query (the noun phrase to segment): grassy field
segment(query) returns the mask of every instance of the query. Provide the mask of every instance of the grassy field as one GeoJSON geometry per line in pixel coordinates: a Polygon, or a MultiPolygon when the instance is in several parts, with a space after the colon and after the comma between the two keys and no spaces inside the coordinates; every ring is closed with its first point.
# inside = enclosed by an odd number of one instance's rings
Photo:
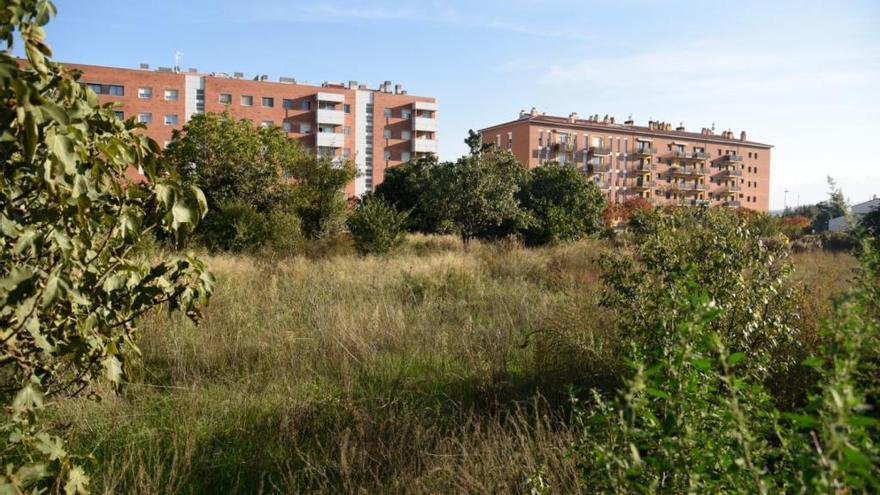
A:
{"type": "MultiPolygon", "coordinates": [[[[142,355],[130,371],[130,382],[119,396],[105,394],[102,401],[71,400],[56,405],[53,417],[72,432],[71,449],[84,457],[98,493],[526,493],[526,476],[541,469],[556,494],[577,492],[579,472],[567,452],[574,435],[567,416],[569,386],[610,388],[623,368],[613,315],[597,304],[602,289],[596,259],[613,246],[602,240],[528,250],[510,244],[476,245],[467,253],[454,238],[413,236],[401,254],[386,258],[345,255],[316,260],[301,258],[279,261],[223,256],[208,259],[219,285],[203,324],[196,328],[182,318],[154,315],[142,322],[142,355]]],[[[844,288],[855,261],[847,255],[820,253],[797,254],[795,279],[810,288],[804,313],[807,327],[829,312],[831,297],[844,288]]]]}

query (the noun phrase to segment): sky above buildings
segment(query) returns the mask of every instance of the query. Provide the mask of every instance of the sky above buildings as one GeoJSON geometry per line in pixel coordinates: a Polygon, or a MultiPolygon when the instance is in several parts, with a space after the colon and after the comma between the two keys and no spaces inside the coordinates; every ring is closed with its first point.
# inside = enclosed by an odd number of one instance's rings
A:
{"type": "Polygon", "coordinates": [[[824,199],[827,174],[835,177],[853,203],[880,193],[880,67],[879,1],[690,1],[612,0],[409,1],[154,0],[148,1],[90,0],[55,0],[60,14],[48,27],[48,38],[58,60],[135,68],[140,62],[172,67],[176,50],[183,53],[181,67],[220,72],[288,76],[313,83],[355,80],[373,87],[386,80],[401,84],[412,94],[435,96],[440,107],[440,159],[451,160],[464,153],[466,131],[514,119],[520,110],[534,107],[549,114],[614,115],[620,122],[630,115],[643,126],[650,119],[684,124],[689,131],[715,125],[716,130],[747,131],[750,140],[773,144],[771,179],[771,209],[824,199]]]}

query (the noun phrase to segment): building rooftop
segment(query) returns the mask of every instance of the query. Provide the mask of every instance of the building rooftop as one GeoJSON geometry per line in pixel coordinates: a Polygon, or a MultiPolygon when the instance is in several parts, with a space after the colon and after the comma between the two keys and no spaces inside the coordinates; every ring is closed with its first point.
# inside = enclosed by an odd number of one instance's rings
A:
{"type": "Polygon", "coordinates": [[[566,117],[545,115],[545,113],[538,113],[534,108],[530,111],[521,111],[518,119],[484,128],[481,132],[516,123],[524,122],[598,130],[598,129],[621,132],[641,134],[647,136],[654,136],[686,139],[726,144],[733,143],[768,149],[774,147],[771,145],[747,140],[745,131],[741,132],[739,138],[735,137],[733,132],[728,130],[716,135],[712,129],[704,128],[699,132],[687,132],[681,124],[674,129],[670,123],[650,120],[647,126],[635,125],[632,120],[628,120],[623,123],[616,123],[614,117],[594,115],[586,119],[579,118],[575,112],[566,117]]]}

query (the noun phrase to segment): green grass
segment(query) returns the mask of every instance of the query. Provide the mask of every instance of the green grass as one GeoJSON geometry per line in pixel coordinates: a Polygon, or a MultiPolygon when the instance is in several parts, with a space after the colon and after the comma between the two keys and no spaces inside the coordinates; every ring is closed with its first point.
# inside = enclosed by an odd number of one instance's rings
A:
{"type": "MultiPolygon", "coordinates": [[[[269,262],[243,257],[214,257],[207,259],[218,280],[217,291],[200,327],[180,318],[154,314],[142,322],[141,356],[129,369],[130,382],[118,397],[105,393],[103,401],[69,400],[55,405],[54,418],[70,432],[70,449],[85,459],[97,493],[523,493],[527,476],[545,466],[545,477],[557,493],[574,493],[581,482],[576,464],[566,453],[576,433],[568,427],[568,385],[611,387],[623,367],[612,314],[597,305],[601,290],[596,258],[611,245],[596,241],[529,250],[510,245],[475,245],[466,253],[454,238],[411,236],[400,254],[384,258],[344,255],[311,260],[303,258],[269,262]]],[[[853,261],[841,255],[814,253],[796,258],[800,280],[821,276],[830,288],[816,295],[810,318],[822,318],[835,287],[843,287],[853,261]]]]}

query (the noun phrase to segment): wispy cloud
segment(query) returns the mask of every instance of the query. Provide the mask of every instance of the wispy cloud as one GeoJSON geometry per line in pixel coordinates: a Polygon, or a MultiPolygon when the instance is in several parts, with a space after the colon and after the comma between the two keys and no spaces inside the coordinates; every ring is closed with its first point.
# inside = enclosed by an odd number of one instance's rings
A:
{"type": "Polygon", "coordinates": [[[357,2],[340,3],[325,2],[308,5],[298,5],[291,7],[286,4],[272,8],[248,12],[249,20],[258,20],[273,21],[284,20],[306,22],[324,22],[346,20],[369,21],[404,21],[452,28],[481,29],[530,36],[578,41],[588,41],[596,38],[579,30],[557,26],[544,26],[537,22],[523,22],[499,17],[497,11],[491,15],[472,11],[465,12],[446,2],[429,2],[419,3],[419,7],[395,5],[385,5],[374,2],[365,3],[357,2]]]}

